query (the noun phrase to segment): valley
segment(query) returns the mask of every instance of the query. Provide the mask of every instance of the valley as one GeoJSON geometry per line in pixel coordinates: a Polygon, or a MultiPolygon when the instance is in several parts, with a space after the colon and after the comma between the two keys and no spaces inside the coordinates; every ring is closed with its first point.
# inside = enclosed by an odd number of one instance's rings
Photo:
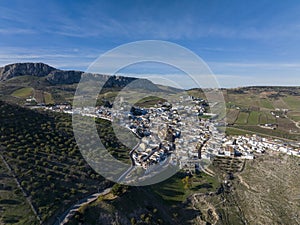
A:
{"type": "MultiPolygon", "coordinates": [[[[11,74],[5,73],[0,82],[0,182],[0,224],[58,224],[66,210],[90,195],[100,193],[107,188],[112,188],[110,192],[97,198],[88,204],[83,204],[65,224],[223,224],[299,224],[299,192],[300,186],[298,176],[300,157],[280,151],[266,151],[262,153],[252,152],[253,160],[236,157],[215,156],[208,168],[209,174],[202,171],[198,173],[182,169],[170,178],[160,183],[142,187],[131,187],[110,182],[94,171],[87,163],[80,152],[73,134],[71,113],[63,113],[66,107],[72,109],[73,96],[77,86],[76,80],[67,78],[69,74],[79,74],[75,72],[67,72],[64,79],[59,79],[55,68],[38,65],[28,65],[29,70],[20,72],[20,68],[12,65],[11,74]],[[47,72],[33,76],[29,74],[33,67],[42,68],[47,72]],[[50,77],[54,77],[55,82],[49,82],[50,77]]],[[[226,102],[226,115],[218,116],[218,129],[227,133],[229,141],[242,141],[244,136],[252,143],[251,135],[256,133],[267,140],[276,138],[282,147],[288,149],[288,143],[299,143],[300,87],[245,87],[233,89],[221,89],[226,102]]],[[[114,157],[130,165],[129,153],[131,149],[119,142],[109,119],[93,118],[99,135],[104,145],[114,157]]],[[[98,96],[97,107],[102,110],[113,102],[119,91],[134,79],[106,77],[110,82],[98,96]]],[[[152,96],[138,100],[134,105],[138,108],[152,107],[165,99],[152,96]]],[[[185,91],[160,86],[145,81],[154,91],[161,93],[174,93],[179,95],[185,91]]],[[[185,92],[196,98],[207,99],[200,89],[192,89],[185,92]]],[[[79,114],[82,122],[82,129],[88,129],[87,122],[91,119],[79,114]]],[[[201,120],[214,122],[210,116],[202,115],[201,120]]]]}

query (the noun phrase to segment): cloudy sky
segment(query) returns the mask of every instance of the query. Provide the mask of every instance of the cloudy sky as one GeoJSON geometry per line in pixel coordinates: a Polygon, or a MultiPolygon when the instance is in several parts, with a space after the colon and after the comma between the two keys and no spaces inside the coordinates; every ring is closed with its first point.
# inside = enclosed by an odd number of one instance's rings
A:
{"type": "MultiPolygon", "coordinates": [[[[191,50],[202,58],[208,65],[216,77],[220,85],[224,87],[231,87],[251,85],[300,85],[300,1],[240,1],[215,1],[211,0],[191,1],[98,1],[73,1],[69,0],[61,1],[57,0],[51,1],[12,1],[0,1],[0,66],[16,62],[43,62],[62,69],[76,69],[85,70],[102,54],[120,45],[135,41],[146,40],[161,40],[173,42],[191,50]]],[[[130,73],[161,74],[165,73],[166,77],[176,76],[176,81],[187,87],[194,86],[185,80],[185,76],[173,69],[158,69],[148,65],[144,65],[131,70],[123,69],[122,74],[130,73]]]]}

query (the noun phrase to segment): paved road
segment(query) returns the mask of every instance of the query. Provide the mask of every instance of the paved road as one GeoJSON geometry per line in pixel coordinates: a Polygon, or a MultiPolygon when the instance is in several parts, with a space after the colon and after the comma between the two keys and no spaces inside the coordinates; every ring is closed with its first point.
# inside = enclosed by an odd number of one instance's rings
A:
{"type": "Polygon", "coordinates": [[[134,148],[130,151],[129,155],[130,155],[131,162],[132,164],[130,168],[126,171],[118,178],[117,182],[121,182],[127,175],[131,173],[131,172],[134,168],[135,166],[135,162],[132,156],[134,151],[135,151],[136,147],[137,149],[141,142],[140,139],[136,146],[134,146],[134,148]]]}
{"type": "Polygon", "coordinates": [[[63,225],[67,223],[75,214],[81,206],[85,204],[89,204],[97,199],[99,196],[108,194],[111,190],[111,188],[108,188],[99,193],[95,193],[85,198],[80,200],[79,203],[77,203],[73,205],[68,209],[59,217],[57,217],[57,219],[54,225],[63,225]]]}

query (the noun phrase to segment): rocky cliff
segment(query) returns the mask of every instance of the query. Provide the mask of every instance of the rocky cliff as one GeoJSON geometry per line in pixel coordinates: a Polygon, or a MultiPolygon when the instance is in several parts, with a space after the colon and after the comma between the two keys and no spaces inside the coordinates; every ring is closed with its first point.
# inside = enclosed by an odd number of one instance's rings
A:
{"type": "Polygon", "coordinates": [[[131,77],[117,76],[113,76],[97,74],[86,74],[81,71],[72,71],[74,70],[67,71],[61,70],[50,66],[43,63],[17,63],[13,64],[10,64],[0,68],[0,82],[8,80],[15,77],[27,75],[43,78],[51,85],[68,84],[73,84],[79,82],[83,76],[105,83],[104,87],[109,88],[121,88],[127,86],[129,83],[131,88],[138,88],[146,90],[157,91],[161,90],[157,86],[150,81],[145,79],[139,79],[131,77]]]}
{"type": "Polygon", "coordinates": [[[50,73],[56,69],[43,63],[17,63],[13,64],[10,64],[3,67],[0,67],[0,81],[2,81],[10,79],[14,77],[20,76],[29,75],[40,77],[42,77],[46,76],[50,73]]]}
{"type": "Polygon", "coordinates": [[[79,71],[69,71],[56,70],[52,71],[47,75],[46,79],[49,83],[53,85],[60,84],[69,84],[78,83],[80,80],[83,72],[79,71]]]}

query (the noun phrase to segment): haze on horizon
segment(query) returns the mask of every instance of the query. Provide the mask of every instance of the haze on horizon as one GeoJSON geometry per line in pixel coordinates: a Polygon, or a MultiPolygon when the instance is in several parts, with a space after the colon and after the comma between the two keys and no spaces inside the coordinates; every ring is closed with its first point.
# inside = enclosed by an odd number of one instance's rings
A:
{"type": "MultiPolygon", "coordinates": [[[[300,53],[300,47],[299,43],[300,35],[300,1],[292,1],[276,2],[268,0],[252,2],[230,1],[230,5],[223,1],[89,1],[60,1],[56,0],[42,3],[36,0],[25,1],[0,1],[0,66],[17,62],[42,62],[61,69],[86,70],[90,64],[105,52],[122,44],[134,41],[149,39],[171,41],[189,49],[199,55],[208,65],[216,76],[221,87],[230,87],[259,85],[294,86],[300,84],[300,53]]],[[[125,69],[119,73],[140,76],[149,76],[165,74],[166,78],[173,77],[186,88],[194,87],[181,72],[170,68],[146,64],[133,68],[125,69]]]]}

